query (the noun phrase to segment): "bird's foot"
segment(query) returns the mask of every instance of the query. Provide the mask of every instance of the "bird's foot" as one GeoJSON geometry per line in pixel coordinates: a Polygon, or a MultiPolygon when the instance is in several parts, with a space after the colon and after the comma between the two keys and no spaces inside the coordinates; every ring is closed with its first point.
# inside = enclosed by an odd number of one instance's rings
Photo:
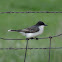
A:
{"type": "Polygon", "coordinates": [[[26,40],[29,40],[29,38],[26,38],[26,40]]]}
{"type": "Polygon", "coordinates": [[[35,39],[33,37],[31,38],[26,38],[26,40],[32,39],[30,40],[35,39]]]}
{"type": "Polygon", "coordinates": [[[38,38],[32,38],[34,37],[30,38],[26,38],[26,40],[32,39],[30,40],[34,39],[38,40],[38,38]]]}
{"type": "Polygon", "coordinates": [[[35,38],[32,38],[34,37],[30,38],[31,40],[35,38]]]}
{"type": "Polygon", "coordinates": [[[34,38],[37,40],[38,40],[38,38],[34,38]]]}

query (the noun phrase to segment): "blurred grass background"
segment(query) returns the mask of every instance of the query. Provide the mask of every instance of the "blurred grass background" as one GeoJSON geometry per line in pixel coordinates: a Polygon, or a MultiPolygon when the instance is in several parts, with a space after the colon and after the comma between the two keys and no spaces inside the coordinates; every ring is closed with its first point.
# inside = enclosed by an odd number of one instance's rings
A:
{"type": "MultiPolygon", "coordinates": [[[[44,23],[48,25],[49,26],[45,27],[44,33],[42,35],[38,36],[39,38],[44,37],[56,35],[62,33],[62,14],[60,13],[27,13],[29,14],[25,13],[24,14],[22,13],[6,14],[7,13],[3,14],[0,14],[0,37],[9,38],[26,38],[19,33],[15,32],[8,32],[8,29],[21,29],[29,27],[35,24],[40,20],[44,22],[44,23]]],[[[46,0],[48,1],[44,0],[30,0],[32,1],[28,0],[1,0],[0,3],[0,12],[11,11],[62,11],[62,0],[46,0]]],[[[23,62],[24,60],[24,58],[25,50],[0,50],[0,62],[23,62]]],[[[27,55],[26,62],[48,62],[48,56],[49,50],[45,50],[41,49],[42,50],[28,50],[27,55]]],[[[19,41],[18,39],[18,41],[14,40],[0,40],[0,48],[7,48],[5,47],[10,48],[10,47],[19,48],[25,48],[26,44],[26,41],[24,40],[19,41]]],[[[36,47],[40,48],[41,47],[49,47],[49,39],[44,39],[40,40],[29,40],[29,44],[28,47],[36,48],[36,47]]],[[[52,49],[51,52],[51,62],[62,62],[62,49],[52,49]]],[[[62,36],[55,38],[52,39],[52,45],[50,46],[55,47],[61,47],[62,45],[62,36]]]]}

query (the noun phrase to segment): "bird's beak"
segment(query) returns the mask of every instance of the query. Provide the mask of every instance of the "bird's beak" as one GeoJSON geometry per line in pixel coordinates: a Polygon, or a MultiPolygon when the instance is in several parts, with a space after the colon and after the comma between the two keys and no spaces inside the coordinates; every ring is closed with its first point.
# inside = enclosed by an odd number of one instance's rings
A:
{"type": "Polygon", "coordinates": [[[45,24],[44,26],[49,26],[45,24]]]}

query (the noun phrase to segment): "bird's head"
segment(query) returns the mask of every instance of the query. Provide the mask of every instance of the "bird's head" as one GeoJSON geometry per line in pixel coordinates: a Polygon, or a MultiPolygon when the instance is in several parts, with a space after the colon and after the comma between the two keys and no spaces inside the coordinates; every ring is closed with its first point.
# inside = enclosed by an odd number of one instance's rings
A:
{"type": "Polygon", "coordinates": [[[47,26],[44,22],[40,21],[39,22],[38,21],[36,25],[39,26],[43,25],[41,26],[47,26]]]}

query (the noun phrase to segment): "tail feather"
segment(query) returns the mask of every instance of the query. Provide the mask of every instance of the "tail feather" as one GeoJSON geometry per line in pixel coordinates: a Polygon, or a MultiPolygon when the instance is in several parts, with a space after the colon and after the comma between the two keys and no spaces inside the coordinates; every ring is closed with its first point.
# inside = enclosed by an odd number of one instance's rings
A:
{"type": "Polygon", "coordinates": [[[13,31],[17,31],[18,32],[20,30],[8,30],[8,32],[13,31]]]}

